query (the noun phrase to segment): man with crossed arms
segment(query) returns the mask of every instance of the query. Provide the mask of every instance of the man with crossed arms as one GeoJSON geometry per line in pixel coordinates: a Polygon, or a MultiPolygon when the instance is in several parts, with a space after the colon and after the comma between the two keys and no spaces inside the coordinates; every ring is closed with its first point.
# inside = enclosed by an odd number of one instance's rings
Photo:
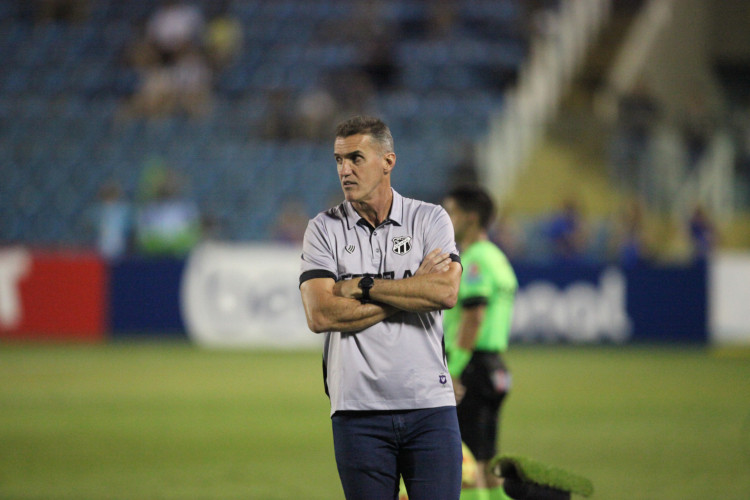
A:
{"type": "Polygon", "coordinates": [[[304,239],[301,265],[300,290],[309,328],[325,335],[323,362],[326,390],[330,398],[335,457],[346,499],[391,500],[398,496],[399,476],[403,476],[410,500],[457,500],[460,496],[462,452],[452,384],[445,361],[441,311],[455,305],[462,271],[450,219],[442,207],[402,196],[391,188],[391,173],[397,161],[389,128],[378,118],[355,117],[339,124],[336,130],[334,156],[345,199],[340,205],[321,213],[309,222],[304,239]]]}

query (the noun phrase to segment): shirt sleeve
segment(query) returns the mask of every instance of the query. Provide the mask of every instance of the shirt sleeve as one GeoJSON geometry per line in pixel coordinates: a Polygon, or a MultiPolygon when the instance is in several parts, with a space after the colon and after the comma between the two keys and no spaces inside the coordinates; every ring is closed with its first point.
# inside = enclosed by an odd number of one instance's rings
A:
{"type": "Polygon", "coordinates": [[[302,250],[300,270],[300,284],[304,281],[302,278],[308,279],[316,277],[331,277],[335,280],[337,276],[336,272],[337,268],[336,262],[324,223],[319,216],[309,221],[304,236],[302,250]]]}
{"type": "Polygon", "coordinates": [[[425,247],[424,248],[425,255],[437,248],[441,248],[442,252],[451,254],[454,260],[460,262],[458,249],[455,240],[453,225],[446,211],[440,206],[434,205],[431,211],[424,222],[425,231],[424,236],[425,247]]]}

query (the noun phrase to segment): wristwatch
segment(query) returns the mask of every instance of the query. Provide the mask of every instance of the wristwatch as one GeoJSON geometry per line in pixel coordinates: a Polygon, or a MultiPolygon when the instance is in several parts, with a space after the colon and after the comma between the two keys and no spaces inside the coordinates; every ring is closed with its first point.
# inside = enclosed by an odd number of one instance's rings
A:
{"type": "Polygon", "coordinates": [[[371,276],[367,275],[360,279],[358,283],[358,287],[362,290],[362,296],[360,302],[364,304],[370,301],[370,290],[374,284],[374,280],[371,276]]]}

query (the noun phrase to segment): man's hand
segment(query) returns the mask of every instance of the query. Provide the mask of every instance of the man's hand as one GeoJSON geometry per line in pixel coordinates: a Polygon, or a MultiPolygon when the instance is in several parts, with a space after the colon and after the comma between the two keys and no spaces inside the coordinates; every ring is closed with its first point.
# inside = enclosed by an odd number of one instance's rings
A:
{"type": "MultiPolygon", "coordinates": [[[[320,333],[332,331],[349,332],[355,332],[360,331],[381,321],[397,312],[396,308],[388,305],[371,303],[361,304],[357,301],[348,299],[343,295],[352,294],[351,290],[342,291],[340,286],[330,278],[316,278],[305,281],[300,287],[303,304],[309,328],[316,333],[320,333]]],[[[343,280],[339,283],[356,288],[356,280],[343,280]]]]}
{"type": "Polygon", "coordinates": [[[358,284],[359,279],[350,279],[348,280],[341,280],[335,283],[333,289],[333,294],[336,296],[345,298],[354,299],[358,300],[357,294],[361,294],[361,290],[359,289],[358,284]]]}
{"type": "Polygon", "coordinates": [[[429,253],[424,259],[415,273],[415,276],[420,275],[443,272],[447,270],[451,262],[450,254],[446,253],[441,253],[441,248],[436,248],[429,253]]]}

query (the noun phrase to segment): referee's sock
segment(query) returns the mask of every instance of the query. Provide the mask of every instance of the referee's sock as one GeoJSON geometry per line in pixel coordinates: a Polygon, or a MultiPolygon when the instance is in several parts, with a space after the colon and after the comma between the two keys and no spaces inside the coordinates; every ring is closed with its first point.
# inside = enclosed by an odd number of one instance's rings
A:
{"type": "Polygon", "coordinates": [[[483,488],[472,488],[470,489],[462,489],[461,491],[460,500],[490,500],[490,490],[483,488]]]}

